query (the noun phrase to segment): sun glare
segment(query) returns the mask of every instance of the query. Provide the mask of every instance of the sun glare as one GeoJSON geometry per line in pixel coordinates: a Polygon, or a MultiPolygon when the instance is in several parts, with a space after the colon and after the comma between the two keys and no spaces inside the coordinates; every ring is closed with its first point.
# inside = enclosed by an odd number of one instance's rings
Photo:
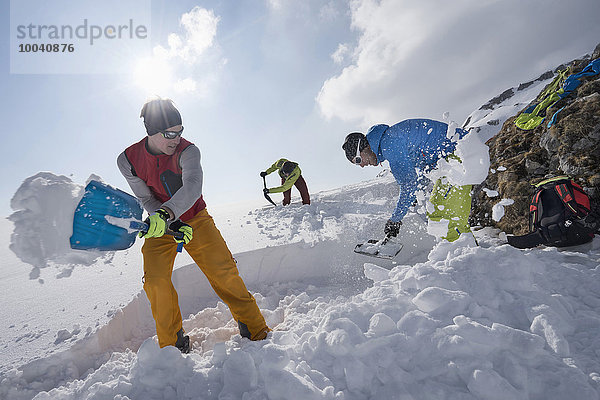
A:
{"type": "Polygon", "coordinates": [[[134,73],[133,77],[136,85],[149,94],[164,93],[168,92],[172,85],[172,72],[170,67],[165,60],[161,60],[156,57],[141,59],[134,68],[134,73]]]}

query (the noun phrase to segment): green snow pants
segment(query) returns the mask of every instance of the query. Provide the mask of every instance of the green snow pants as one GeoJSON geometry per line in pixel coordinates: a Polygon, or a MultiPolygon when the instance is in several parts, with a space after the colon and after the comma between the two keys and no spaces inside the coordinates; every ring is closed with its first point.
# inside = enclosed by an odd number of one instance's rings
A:
{"type": "Polygon", "coordinates": [[[470,232],[470,227],[468,222],[471,206],[471,191],[472,185],[458,186],[454,186],[447,183],[442,183],[442,179],[438,179],[435,183],[430,197],[430,201],[435,208],[433,212],[426,214],[430,220],[438,222],[443,219],[448,220],[448,231],[447,236],[443,238],[451,242],[457,240],[461,233],[470,232]]]}

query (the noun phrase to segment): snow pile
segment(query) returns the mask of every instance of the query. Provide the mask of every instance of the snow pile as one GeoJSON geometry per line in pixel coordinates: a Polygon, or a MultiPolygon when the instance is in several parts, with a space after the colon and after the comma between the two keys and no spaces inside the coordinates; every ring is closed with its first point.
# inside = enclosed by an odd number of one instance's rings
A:
{"type": "Polygon", "coordinates": [[[10,249],[23,261],[35,267],[31,275],[34,279],[39,273],[36,268],[47,267],[50,263],[91,265],[102,254],[95,252],[87,252],[70,249],[69,239],[72,233],[73,216],[76,207],[84,192],[84,187],[73,182],[70,178],[53,174],[49,172],[41,172],[26,179],[21,185],[11,200],[11,208],[16,211],[8,217],[15,225],[14,232],[11,237],[10,249]]]}
{"type": "MultiPolygon", "coordinates": [[[[80,324],[55,335],[64,341],[77,330],[87,332],[71,348],[7,371],[0,378],[0,397],[15,399],[143,398],[212,399],[404,399],[565,399],[597,399],[600,389],[600,365],[596,353],[600,328],[598,269],[600,258],[600,241],[568,250],[545,248],[523,251],[503,244],[495,230],[485,229],[476,232],[480,247],[472,247],[465,237],[453,243],[441,242],[428,248],[424,236],[419,243],[427,256],[419,263],[389,265],[380,260],[352,254],[353,235],[381,229],[372,220],[385,220],[395,201],[389,199],[390,181],[382,179],[315,195],[315,204],[309,207],[299,205],[255,210],[223,230],[258,228],[257,239],[278,242],[273,246],[235,254],[241,273],[273,330],[266,341],[252,342],[241,338],[226,306],[211,296],[211,288],[193,263],[175,270],[173,280],[179,294],[185,329],[192,339],[193,351],[187,356],[172,348],[158,349],[148,304],[143,292],[116,314],[108,324],[94,331],[80,324]]],[[[413,212],[405,218],[423,235],[427,224],[413,212]]],[[[401,240],[410,241],[411,233],[403,230],[401,240]]]]}
{"type": "Polygon", "coordinates": [[[314,244],[322,241],[335,240],[348,235],[357,239],[364,235],[381,236],[383,231],[383,224],[378,232],[369,230],[370,225],[377,221],[380,215],[390,215],[395,206],[398,195],[398,185],[390,172],[386,170],[376,178],[377,184],[366,184],[351,185],[339,189],[313,194],[311,205],[303,205],[293,202],[291,207],[282,207],[279,193],[272,195],[273,200],[279,202],[276,207],[269,206],[249,212],[246,224],[252,224],[255,220],[259,229],[258,234],[269,239],[269,245],[276,245],[300,242],[308,244],[314,244]]]}
{"type": "MultiPolygon", "coordinates": [[[[597,399],[600,367],[595,351],[598,344],[600,290],[597,284],[600,244],[597,240],[578,252],[550,248],[524,252],[505,245],[499,245],[490,230],[479,232],[481,247],[465,247],[462,238],[453,243],[439,243],[430,253],[426,262],[396,267],[390,271],[371,263],[365,264],[365,273],[373,283],[356,294],[345,293],[347,289],[327,285],[319,286],[296,283],[264,285],[256,296],[258,303],[274,330],[266,341],[252,342],[241,338],[226,307],[221,303],[192,315],[183,322],[194,344],[191,355],[182,355],[174,347],[159,349],[155,338],[146,339],[136,351],[127,350],[114,352],[96,368],[81,373],[81,379],[69,381],[68,374],[77,375],[72,363],[60,367],[47,365],[46,377],[58,367],[65,375],[65,385],[38,394],[36,399],[116,398],[303,399],[445,399],[597,399]]],[[[17,399],[36,393],[24,374],[15,371],[0,384],[0,394],[17,399]]]]}
{"type": "MultiPolygon", "coordinates": [[[[216,221],[226,240],[244,251],[234,253],[242,277],[257,301],[272,331],[266,341],[254,342],[241,338],[228,308],[215,297],[209,283],[193,262],[175,269],[173,276],[186,329],[192,341],[192,353],[183,356],[175,347],[158,348],[149,303],[141,291],[127,304],[109,312],[107,322],[67,319],[53,333],[33,329],[44,323],[31,321],[31,336],[14,338],[4,348],[37,347],[38,358],[3,365],[0,374],[0,398],[15,399],[279,399],[495,399],[598,399],[600,394],[600,361],[596,353],[600,342],[600,240],[570,249],[542,248],[521,251],[505,244],[497,230],[486,228],[475,231],[479,247],[465,236],[454,242],[436,241],[427,232],[427,222],[413,210],[404,219],[399,238],[405,247],[393,262],[357,255],[351,251],[357,242],[381,236],[383,226],[396,202],[397,186],[388,173],[373,180],[314,195],[311,206],[267,207],[236,215],[229,206],[216,221]]],[[[77,275],[87,273],[96,291],[64,292],[58,284],[54,289],[63,306],[104,300],[101,293],[120,289],[102,271],[98,262],[89,270],[77,268],[77,275]]],[[[107,262],[115,269],[142,271],[138,242],[134,253],[120,252],[107,262]]],[[[32,200],[54,204],[69,198],[64,190],[30,190],[32,200]]],[[[45,319],[46,314],[33,311],[31,318],[45,319]]],[[[40,285],[40,293],[53,283],[40,285]]],[[[181,254],[178,264],[187,259],[181,254]]]]}

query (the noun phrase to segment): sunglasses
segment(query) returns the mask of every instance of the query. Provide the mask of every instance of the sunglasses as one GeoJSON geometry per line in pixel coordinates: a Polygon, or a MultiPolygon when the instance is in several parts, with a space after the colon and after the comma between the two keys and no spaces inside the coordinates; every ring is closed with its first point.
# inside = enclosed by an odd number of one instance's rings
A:
{"type": "Polygon", "coordinates": [[[362,161],[362,157],[360,155],[360,145],[361,139],[359,139],[359,143],[358,141],[356,156],[354,158],[353,163],[357,165],[360,165],[362,161]]]}
{"type": "Polygon", "coordinates": [[[159,132],[163,135],[164,138],[169,139],[174,139],[181,135],[184,129],[182,126],[181,130],[176,132],[172,131],[163,131],[159,132]]]}

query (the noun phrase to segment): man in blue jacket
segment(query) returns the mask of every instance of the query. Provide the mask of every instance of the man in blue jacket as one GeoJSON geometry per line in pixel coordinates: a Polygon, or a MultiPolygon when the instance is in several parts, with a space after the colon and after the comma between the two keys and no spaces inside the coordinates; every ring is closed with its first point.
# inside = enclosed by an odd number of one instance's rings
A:
{"type": "MultiPolygon", "coordinates": [[[[365,166],[375,166],[388,159],[392,173],[400,187],[397,205],[384,230],[387,236],[397,236],[401,225],[401,221],[416,198],[416,192],[427,180],[423,174],[436,167],[438,160],[442,157],[458,158],[453,154],[458,140],[468,133],[458,127],[451,139],[447,137],[447,123],[426,119],[408,119],[391,126],[383,124],[372,126],[366,136],[358,132],[347,135],[342,146],[349,161],[356,165],[365,166]]],[[[470,232],[468,221],[471,203],[471,185],[453,186],[438,179],[429,199],[435,208],[426,214],[432,221],[448,220],[448,233],[444,238],[450,241],[456,240],[461,233],[470,232]]]]}

